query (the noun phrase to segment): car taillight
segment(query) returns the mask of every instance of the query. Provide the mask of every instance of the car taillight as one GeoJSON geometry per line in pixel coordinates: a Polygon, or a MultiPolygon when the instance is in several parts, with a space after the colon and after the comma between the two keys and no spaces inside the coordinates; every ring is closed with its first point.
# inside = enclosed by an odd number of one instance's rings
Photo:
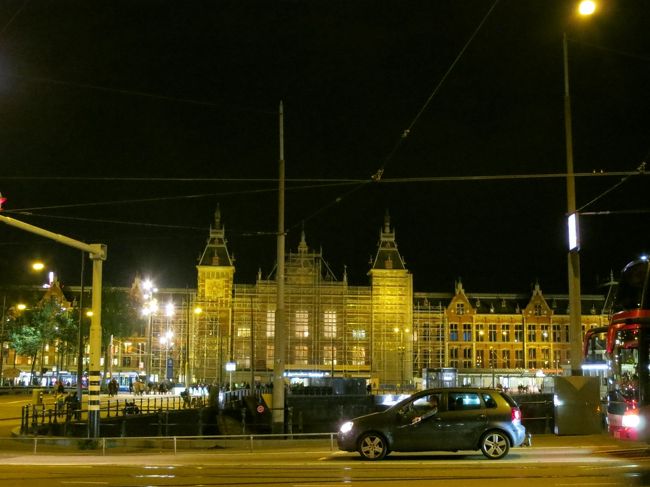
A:
{"type": "Polygon", "coordinates": [[[522,415],[520,409],[516,407],[512,407],[511,410],[511,418],[512,422],[520,422],[522,418],[522,415]]]}

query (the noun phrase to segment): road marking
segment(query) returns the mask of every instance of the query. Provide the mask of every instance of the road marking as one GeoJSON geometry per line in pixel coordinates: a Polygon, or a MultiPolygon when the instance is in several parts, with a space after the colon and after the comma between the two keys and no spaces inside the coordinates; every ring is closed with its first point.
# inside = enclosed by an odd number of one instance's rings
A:
{"type": "Polygon", "coordinates": [[[66,484],[94,484],[105,485],[109,483],[105,481],[62,481],[59,483],[66,484]]]}

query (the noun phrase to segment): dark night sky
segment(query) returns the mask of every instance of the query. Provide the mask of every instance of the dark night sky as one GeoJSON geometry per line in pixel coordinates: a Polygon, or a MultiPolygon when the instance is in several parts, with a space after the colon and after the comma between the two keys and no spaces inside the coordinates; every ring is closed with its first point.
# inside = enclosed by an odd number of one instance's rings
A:
{"type": "MultiPolygon", "coordinates": [[[[389,209],[400,249],[420,291],[452,291],[454,280],[461,277],[467,290],[475,292],[527,292],[536,280],[545,292],[566,293],[565,209],[566,199],[563,100],[562,31],[568,32],[576,173],[634,171],[650,151],[650,10],[644,0],[609,1],[589,22],[575,20],[570,0],[500,0],[488,16],[494,0],[280,1],[95,1],[4,0],[0,5],[0,186],[7,215],[91,243],[108,244],[105,282],[129,286],[136,272],[154,278],[159,287],[196,286],[195,262],[205,243],[215,207],[220,204],[231,251],[237,258],[236,282],[253,282],[258,268],[266,275],[274,264],[277,217],[278,103],[285,102],[288,249],[295,249],[303,220],[309,246],[320,248],[337,276],[346,264],[352,284],[367,284],[368,256],[374,254],[385,211],[389,209]],[[390,179],[528,175],[559,175],[549,178],[399,182],[390,179]],[[367,180],[385,165],[382,183],[341,185],[321,180],[367,180]],[[400,135],[411,126],[410,135],[400,143],[400,135]]],[[[635,176],[584,210],[633,212],[582,218],[582,292],[595,292],[597,282],[649,248],[648,176],[635,176]]],[[[0,227],[0,282],[35,283],[39,279],[25,271],[30,258],[43,258],[69,286],[79,283],[79,252],[4,225],[0,227]]],[[[583,206],[622,180],[606,176],[576,178],[577,204],[583,206]]]]}

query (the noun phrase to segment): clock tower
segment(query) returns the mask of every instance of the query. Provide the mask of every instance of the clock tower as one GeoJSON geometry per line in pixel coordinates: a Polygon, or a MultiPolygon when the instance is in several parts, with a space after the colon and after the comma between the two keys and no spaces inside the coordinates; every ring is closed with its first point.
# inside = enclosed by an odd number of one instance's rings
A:
{"type": "Polygon", "coordinates": [[[195,331],[193,335],[193,378],[200,381],[215,377],[223,383],[223,370],[225,363],[232,360],[232,327],[234,260],[229,254],[226,243],[224,228],[221,223],[220,208],[216,208],[213,227],[211,226],[208,241],[197,266],[198,277],[195,310],[195,331]]]}

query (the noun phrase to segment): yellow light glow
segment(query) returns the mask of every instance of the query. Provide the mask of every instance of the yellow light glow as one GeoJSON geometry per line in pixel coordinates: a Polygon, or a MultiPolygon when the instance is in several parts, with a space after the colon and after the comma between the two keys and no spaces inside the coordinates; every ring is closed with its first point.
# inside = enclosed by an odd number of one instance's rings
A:
{"type": "Polygon", "coordinates": [[[90,310],[86,312],[86,316],[88,317],[92,317],[93,315],[93,311],[90,311],[90,310]]]}
{"type": "Polygon", "coordinates": [[[16,306],[18,310],[22,311],[26,309],[26,305],[22,303],[21,303],[16,306]]]}
{"type": "Polygon", "coordinates": [[[595,12],[596,8],[596,4],[594,1],[590,0],[585,0],[579,3],[578,10],[579,14],[585,16],[591,15],[595,12]]]}
{"type": "Polygon", "coordinates": [[[44,269],[45,266],[43,262],[37,261],[32,264],[32,269],[36,271],[40,271],[44,269]]]}
{"type": "Polygon", "coordinates": [[[201,314],[203,310],[201,309],[203,308],[197,307],[194,310],[194,314],[198,314],[197,315],[201,314]]]}

